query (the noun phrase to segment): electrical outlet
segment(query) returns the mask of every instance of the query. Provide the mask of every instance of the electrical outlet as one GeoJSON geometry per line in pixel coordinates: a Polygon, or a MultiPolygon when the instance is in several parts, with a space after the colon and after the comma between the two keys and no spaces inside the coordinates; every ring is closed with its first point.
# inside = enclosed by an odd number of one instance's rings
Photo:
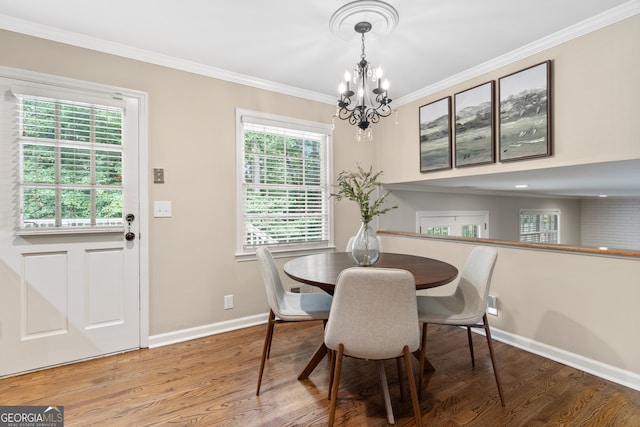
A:
{"type": "Polygon", "coordinates": [[[494,316],[498,316],[497,301],[497,297],[490,295],[489,294],[487,301],[487,313],[494,316]]]}
{"type": "Polygon", "coordinates": [[[234,306],[234,299],[233,295],[225,295],[224,298],[224,308],[225,310],[232,309],[234,306]]]}

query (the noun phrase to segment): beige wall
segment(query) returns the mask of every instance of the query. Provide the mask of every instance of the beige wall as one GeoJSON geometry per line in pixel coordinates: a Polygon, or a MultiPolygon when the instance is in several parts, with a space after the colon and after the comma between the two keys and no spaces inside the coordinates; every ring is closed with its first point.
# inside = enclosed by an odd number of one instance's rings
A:
{"type": "MultiPolygon", "coordinates": [[[[640,296],[640,260],[621,259],[565,253],[504,247],[498,247],[498,256],[490,292],[498,298],[499,317],[489,316],[489,322],[494,328],[608,365],[640,375],[640,342],[636,326],[640,323],[640,311],[637,307],[640,296]]],[[[415,238],[381,235],[385,251],[407,253],[438,258],[461,268],[474,245],[470,244],[415,238]]],[[[444,295],[455,286],[455,282],[441,289],[436,292],[444,295]]]]}
{"type": "Polygon", "coordinates": [[[379,167],[384,170],[384,182],[397,183],[431,179],[493,173],[640,158],[640,140],[637,129],[637,121],[640,116],[640,103],[636,102],[640,94],[640,55],[638,51],[640,36],[640,14],[623,21],[562,44],[522,60],[398,108],[400,120],[398,125],[385,125],[381,137],[385,143],[378,145],[379,167]],[[420,106],[501,77],[546,60],[552,60],[553,156],[529,160],[425,173],[419,172],[418,113],[420,106]]]}
{"type": "MultiPolygon", "coordinates": [[[[241,108],[326,123],[330,123],[336,107],[163,67],[4,31],[0,31],[0,51],[1,65],[117,86],[147,92],[149,101],[149,139],[148,168],[165,168],[165,184],[149,184],[149,205],[154,200],[169,200],[173,202],[173,218],[149,218],[150,310],[150,334],[154,335],[268,312],[263,284],[255,262],[237,262],[235,258],[235,108],[241,108]],[[235,309],[223,311],[223,296],[227,294],[234,294],[235,309]]],[[[356,144],[354,127],[339,121],[334,134],[334,170],[352,169],[357,161],[366,166],[374,163],[374,145],[356,144]]],[[[336,206],[336,244],[341,248],[358,227],[357,209],[344,201],[336,206]]]]}

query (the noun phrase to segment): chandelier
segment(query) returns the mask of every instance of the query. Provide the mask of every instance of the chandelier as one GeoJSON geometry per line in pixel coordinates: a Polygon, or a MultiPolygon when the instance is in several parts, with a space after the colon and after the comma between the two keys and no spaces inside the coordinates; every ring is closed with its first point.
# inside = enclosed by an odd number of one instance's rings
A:
{"type": "Polygon", "coordinates": [[[360,60],[352,72],[346,71],[344,75],[344,80],[339,87],[340,96],[337,106],[337,117],[343,120],[348,120],[350,124],[358,126],[358,141],[362,138],[363,132],[370,141],[372,137],[370,124],[379,122],[380,118],[389,116],[392,111],[390,106],[391,100],[388,96],[388,81],[383,79],[383,72],[381,67],[374,68],[366,59],[365,48],[365,34],[371,30],[372,26],[370,22],[363,21],[355,24],[354,30],[360,34],[362,42],[360,60]]]}

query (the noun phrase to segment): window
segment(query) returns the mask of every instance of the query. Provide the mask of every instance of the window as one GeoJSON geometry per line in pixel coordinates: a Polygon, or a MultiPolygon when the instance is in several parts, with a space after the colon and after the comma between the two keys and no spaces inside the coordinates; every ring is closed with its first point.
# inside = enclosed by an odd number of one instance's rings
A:
{"type": "Polygon", "coordinates": [[[88,230],[122,228],[123,181],[122,174],[123,143],[122,139],[124,108],[116,100],[110,105],[67,99],[73,95],[50,92],[43,94],[34,92],[33,88],[17,88],[12,88],[17,101],[19,164],[18,184],[19,190],[19,231],[24,233],[33,232],[88,230]]]}
{"type": "Polygon", "coordinates": [[[556,244],[560,242],[559,235],[559,224],[560,210],[521,210],[519,223],[520,225],[520,242],[543,243],[549,243],[556,244]]]}
{"type": "Polygon", "coordinates": [[[274,247],[275,251],[288,251],[308,249],[325,248],[329,245],[331,212],[329,174],[330,126],[326,125],[299,121],[282,117],[238,110],[237,115],[238,134],[237,138],[238,168],[237,184],[238,194],[238,255],[253,254],[256,247],[266,245],[274,247]]]}
{"type": "Polygon", "coordinates": [[[416,216],[417,218],[417,232],[423,234],[438,236],[452,236],[472,238],[488,238],[489,234],[488,227],[488,219],[489,213],[485,211],[419,211],[416,216]]]}

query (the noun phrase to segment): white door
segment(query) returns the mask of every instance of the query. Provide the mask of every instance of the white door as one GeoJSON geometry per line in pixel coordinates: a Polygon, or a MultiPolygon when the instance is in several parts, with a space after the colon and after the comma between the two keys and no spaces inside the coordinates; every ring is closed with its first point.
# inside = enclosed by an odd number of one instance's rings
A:
{"type": "MultiPolygon", "coordinates": [[[[78,91],[0,77],[1,101],[0,144],[0,377],[140,347],[140,273],[138,169],[138,98],[107,99],[105,94],[82,93],[78,91]],[[46,101],[60,99],[77,102],[79,106],[98,104],[116,105],[122,111],[121,144],[95,138],[99,125],[88,125],[88,140],[72,147],[59,130],[67,125],[50,124],[56,131],[55,137],[24,138],[28,133],[21,127],[27,120],[21,112],[22,92],[46,101]],[[106,203],[122,207],[104,215],[106,203]],[[134,217],[130,224],[124,219],[129,213],[134,217]]],[[[92,116],[90,123],[98,123],[92,116]]]]}

